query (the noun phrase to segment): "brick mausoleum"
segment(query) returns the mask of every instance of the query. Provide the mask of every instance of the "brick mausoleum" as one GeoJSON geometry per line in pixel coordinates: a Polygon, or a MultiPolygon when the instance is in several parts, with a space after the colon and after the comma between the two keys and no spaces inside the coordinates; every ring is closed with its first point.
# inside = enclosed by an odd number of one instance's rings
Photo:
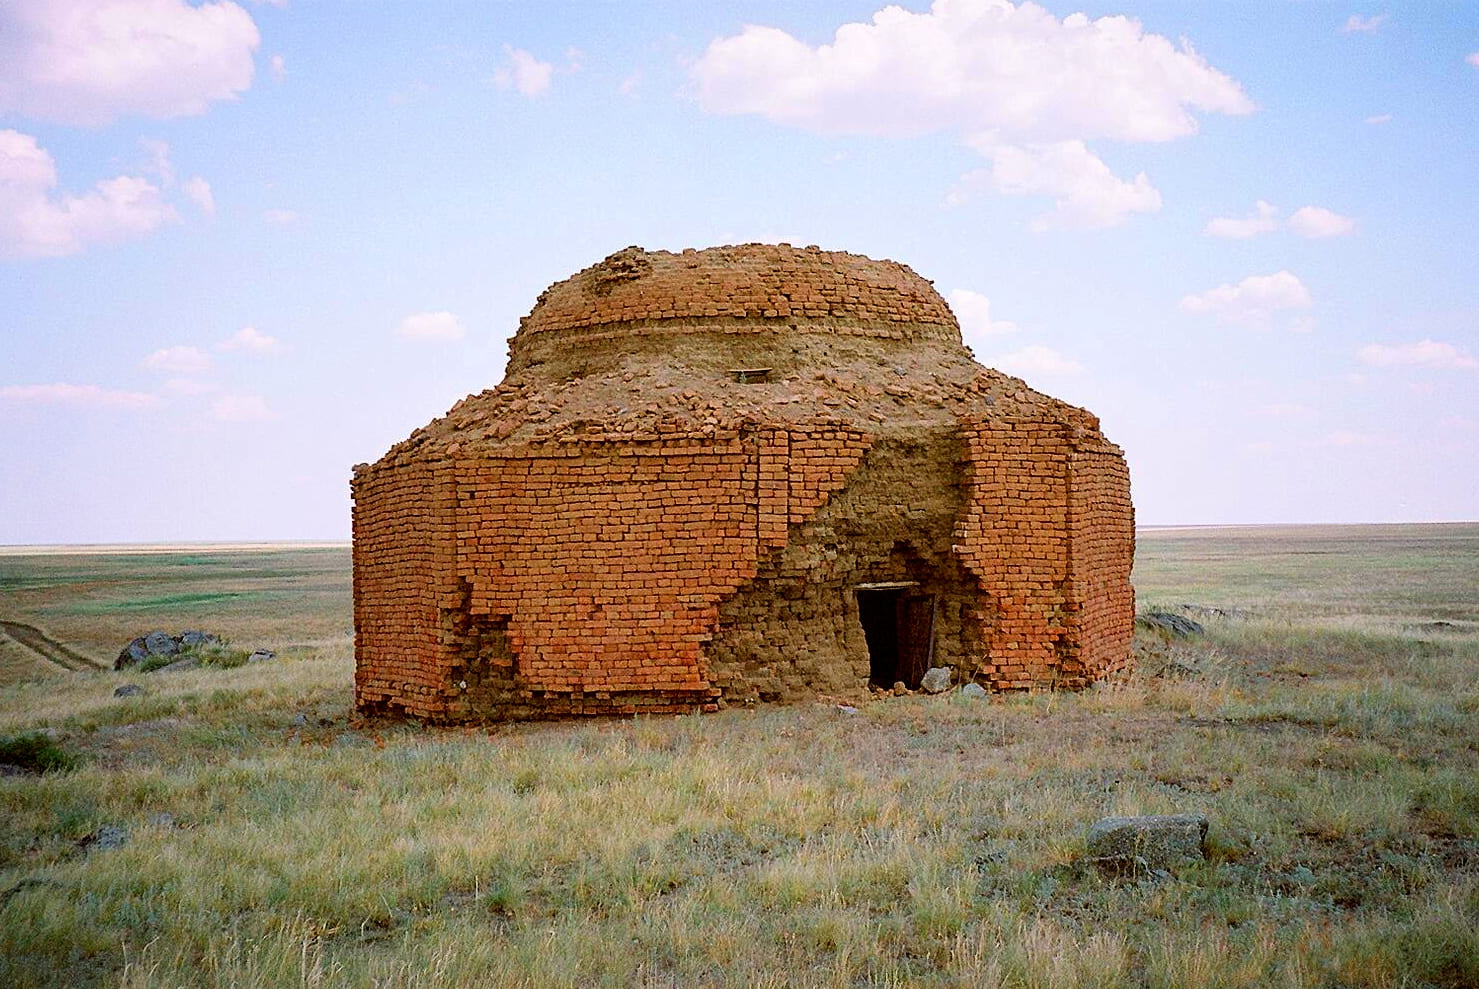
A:
{"type": "Polygon", "coordinates": [[[469,397],[353,476],[354,594],[358,709],[453,722],[588,714],[708,711],[727,704],[857,695],[869,685],[917,684],[928,666],[944,666],[991,689],[1084,686],[1126,662],[1133,626],[1133,515],[1126,462],[1092,416],[973,361],[949,308],[928,282],[900,263],[782,244],[734,246],[675,254],[628,248],[546,289],[511,341],[508,374],[498,387],[469,397]]]}

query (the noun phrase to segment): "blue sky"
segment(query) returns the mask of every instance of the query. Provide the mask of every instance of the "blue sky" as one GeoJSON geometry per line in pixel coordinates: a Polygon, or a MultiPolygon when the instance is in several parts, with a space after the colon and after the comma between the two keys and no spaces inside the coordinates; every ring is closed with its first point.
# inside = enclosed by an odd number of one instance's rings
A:
{"type": "Polygon", "coordinates": [[[348,538],[350,469],[502,375],[507,340],[544,286],[629,244],[665,248],[782,240],[902,260],[933,281],[955,307],[978,359],[1096,412],[1129,459],[1142,524],[1471,520],[1479,511],[1479,5],[1280,4],[911,2],[887,11],[878,3],[187,3],[183,0],[0,0],[0,543],[348,538]]]}

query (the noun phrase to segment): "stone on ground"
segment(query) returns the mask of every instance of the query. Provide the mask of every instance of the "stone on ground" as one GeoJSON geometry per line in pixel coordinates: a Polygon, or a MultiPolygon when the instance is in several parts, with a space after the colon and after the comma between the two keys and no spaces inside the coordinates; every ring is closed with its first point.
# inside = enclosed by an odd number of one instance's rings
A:
{"type": "Polygon", "coordinates": [[[1116,873],[1163,870],[1204,860],[1208,819],[1201,813],[1103,818],[1091,826],[1087,842],[1088,858],[1103,870],[1116,873]]]}
{"type": "Polygon", "coordinates": [[[1163,631],[1175,636],[1183,638],[1204,635],[1205,629],[1201,624],[1187,617],[1169,612],[1152,611],[1141,614],[1136,617],[1137,624],[1150,629],[1163,631]]]}
{"type": "Polygon", "coordinates": [[[949,667],[935,667],[928,670],[921,680],[921,689],[927,693],[934,694],[942,693],[950,688],[953,680],[953,670],[949,667]]]}
{"type": "Polygon", "coordinates": [[[986,696],[987,692],[980,684],[972,682],[964,685],[961,691],[962,696],[970,698],[977,698],[986,696]]]}
{"type": "Polygon", "coordinates": [[[140,686],[136,684],[125,684],[116,688],[114,692],[114,697],[124,697],[140,695],[144,693],[144,689],[140,686]]]}

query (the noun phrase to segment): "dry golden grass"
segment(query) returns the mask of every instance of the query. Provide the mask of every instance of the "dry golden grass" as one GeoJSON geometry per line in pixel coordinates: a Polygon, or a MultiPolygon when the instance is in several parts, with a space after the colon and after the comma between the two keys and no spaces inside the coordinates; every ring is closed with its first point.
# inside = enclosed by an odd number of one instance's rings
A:
{"type": "MultiPolygon", "coordinates": [[[[0,986],[608,986],[1395,987],[1479,985],[1479,685],[1479,636],[1463,629],[1479,615],[1449,608],[1459,631],[1408,628],[1432,619],[1421,588],[1404,587],[1398,616],[1379,585],[1364,608],[1341,576],[1400,546],[1334,547],[1351,558],[1332,571],[1327,558],[1297,594],[1282,585],[1260,601],[1251,588],[1273,545],[1259,533],[1241,572],[1233,539],[1212,582],[1195,547],[1178,577],[1175,547],[1144,539],[1155,572],[1138,576],[1148,598],[1276,612],[1276,617],[1210,618],[1205,638],[1173,643],[1143,636],[1137,673],[1081,695],[881,699],[851,715],[825,704],[711,715],[453,730],[356,721],[349,710],[352,657],[347,637],[295,633],[290,614],[262,636],[288,648],[276,663],[166,675],[65,674],[0,689],[0,733],[47,727],[86,763],[72,774],[0,779],[0,986]],[[1194,810],[1210,815],[1212,858],[1202,866],[1133,881],[1106,881],[1081,861],[1086,827],[1101,815],[1194,810]],[[122,848],[86,850],[78,843],[105,824],[130,831],[122,848]],[[144,697],[113,698],[115,685],[145,685],[144,697]],[[1332,608],[1323,609],[1319,579],[1330,579],[1332,608]]],[[[1468,548],[1443,583],[1461,587],[1479,560],[1468,548]]],[[[307,604],[304,627],[319,628],[334,609],[307,604]]],[[[212,593],[215,584],[183,582],[172,594],[212,593]]]]}

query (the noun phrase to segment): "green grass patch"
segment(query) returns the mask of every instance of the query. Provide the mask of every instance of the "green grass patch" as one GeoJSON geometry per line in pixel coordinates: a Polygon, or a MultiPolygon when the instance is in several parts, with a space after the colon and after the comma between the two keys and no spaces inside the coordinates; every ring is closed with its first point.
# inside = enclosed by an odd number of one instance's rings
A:
{"type": "Polygon", "coordinates": [[[78,758],[61,747],[49,734],[39,731],[31,731],[0,737],[0,763],[18,767],[28,771],[42,773],[71,771],[79,765],[78,758]]]}
{"type": "Polygon", "coordinates": [[[199,609],[207,606],[265,599],[268,595],[264,592],[192,592],[162,595],[144,598],[79,602],[71,610],[84,614],[106,614],[119,612],[148,611],[183,608],[188,609],[199,609]]]}

